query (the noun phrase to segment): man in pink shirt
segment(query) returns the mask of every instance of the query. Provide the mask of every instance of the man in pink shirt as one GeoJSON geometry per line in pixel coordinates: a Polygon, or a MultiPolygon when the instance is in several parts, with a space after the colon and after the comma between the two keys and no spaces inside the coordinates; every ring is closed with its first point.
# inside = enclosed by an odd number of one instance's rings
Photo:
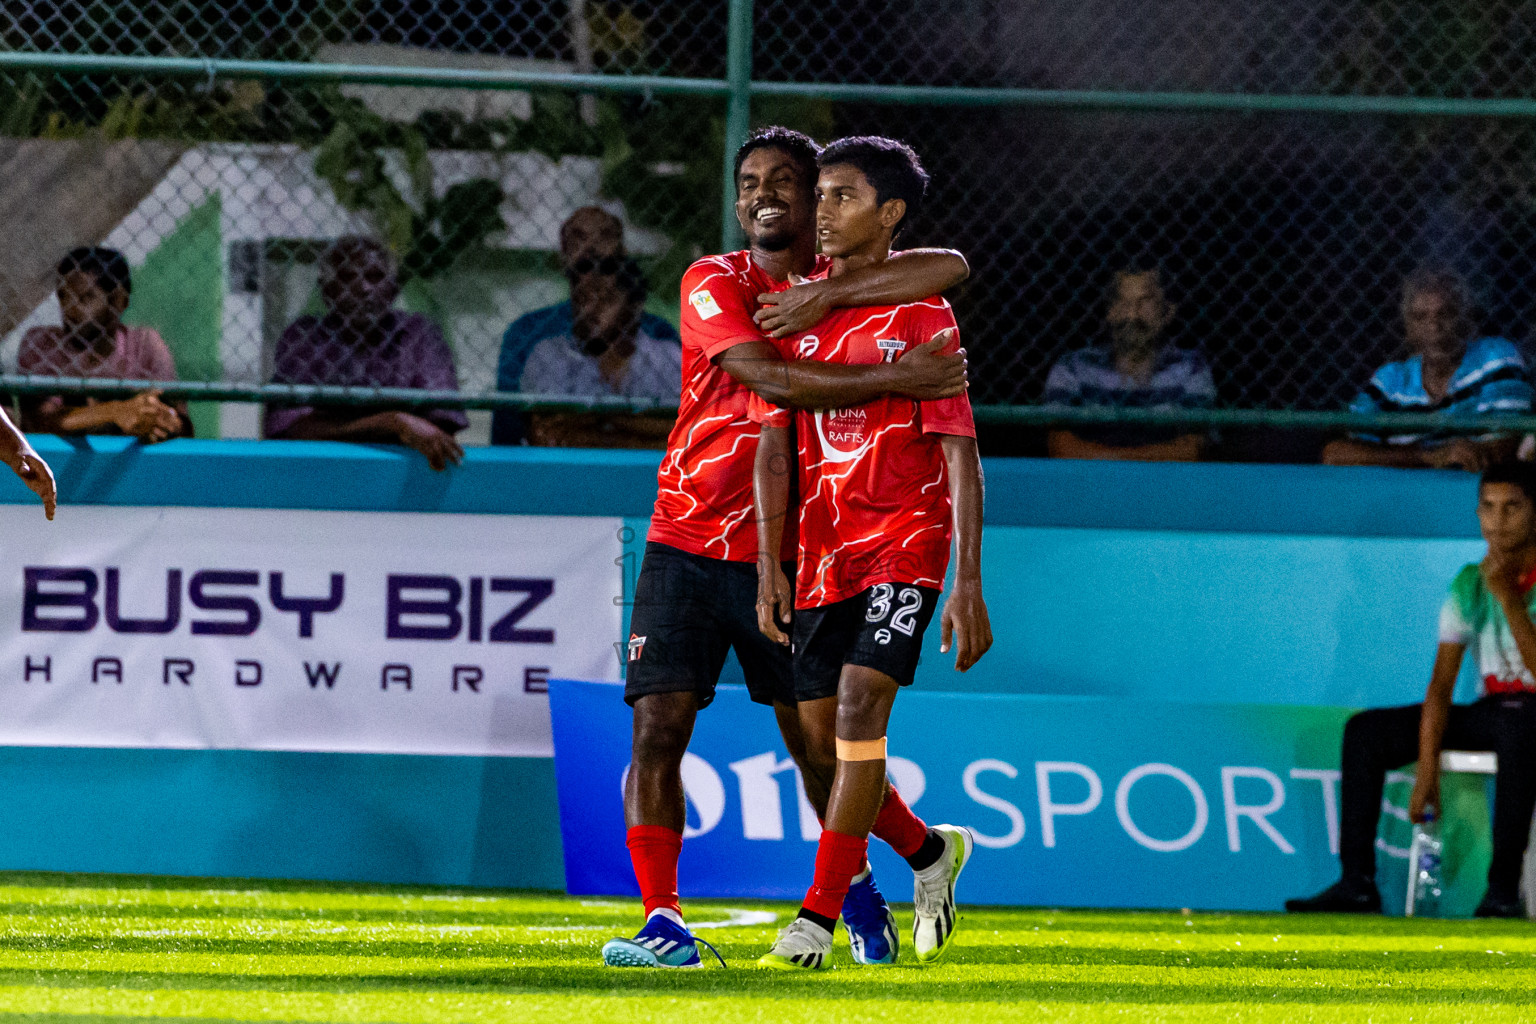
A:
{"type": "MultiPolygon", "coordinates": [[[[120,320],[129,303],[131,281],[127,260],[117,251],[101,247],[81,247],[70,251],[59,263],[57,291],[63,324],[30,329],[23,338],[18,355],[18,371],[23,374],[104,379],[177,380],[174,362],[164,340],[151,328],[126,326],[120,320]]],[[[191,434],[191,423],[182,404],[162,401],[157,390],[148,390],[122,400],[100,400],[78,395],[26,395],[21,401],[22,427],[25,431],[64,434],[122,433],[150,443],[191,434]]]]}

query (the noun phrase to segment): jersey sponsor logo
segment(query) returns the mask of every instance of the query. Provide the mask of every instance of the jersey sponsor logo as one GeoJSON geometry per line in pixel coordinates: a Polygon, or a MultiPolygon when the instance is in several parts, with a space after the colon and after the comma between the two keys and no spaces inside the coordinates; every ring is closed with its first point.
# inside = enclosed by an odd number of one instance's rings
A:
{"type": "Polygon", "coordinates": [[[796,353],[797,358],[804,359],[808,358],[816,352],[819,346],[819,338],[814,335],[806,335],[800,339],[797,345],[796,353]]]}
{"type": "Polygon", "coordinates": [[[814,415],[817,436],[825,459],[830,462],[841,463],[853,461],[863,455],[872,442],[868,436],[868,411],[863,408],[858,407],[849,409],[825,411],[819,409],[814,415]]]}
{"type": "Polygon", "coordinates": [[[705,288],[700,288],[693,291],[689,296],[689,301],[695,310],[700,319],[707,320],[721,313],[721,309],[709,290],[705,288]]]}
{"type": "Polygon", "coordinates": [[[630,662],[635,662],[639,660],[642,654],[644,646],[648,638],[647,636],[641,636],[631,633],[627,645],[627,660],[630,662]]]}
{"type": "Polygon", "coordinates": [[[882,354],[882,362],[893,363],[907,346],[907,341],[896,339],[876,339],[876,345],[882,354]]]}

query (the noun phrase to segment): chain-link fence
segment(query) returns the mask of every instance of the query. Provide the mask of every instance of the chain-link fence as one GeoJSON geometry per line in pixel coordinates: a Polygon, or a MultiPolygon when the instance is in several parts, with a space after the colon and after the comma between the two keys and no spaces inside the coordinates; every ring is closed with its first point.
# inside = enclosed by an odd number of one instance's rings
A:
{"type": "MultiPolygon", "coordinates": [[[[1403,276],[1425,263],[1455,268],[1472,284],[1481,331],[1527,344],[1536,315],[1531,279],[1536,232],[1536,8],[1509,0],[1264,0],[1260,3],[954,0],[950,4],[784,0],[718,2],[415,0],[19,0],[0,11],[0,237],[0,357],[6,371],[49,371],[19,359],[28,329],[60,321],[54,265],[74,245],[121,249],[135,275],[127,321],[159,329],[183,380],[209,382],[208,396],[255,399],[274,381],[276,340],[297,317],[322,310],[315,259],[344,233],[384,238],[402,266],[401,305],[436,322],[452,350],[460,395],[488,407],[523,389],[500,356],[508,323],[566,298],[559,228],[576,208],[597,204],[617,214],[650,286],[650,311],[675,321],[682,268],[721,245],[723,169],[744,125],[784,123],[818,136],[885,133],[913,143],[935,178],[929,203],[902,243],[951,245],[968,255],[973,277],[952,296],[972,358],[973,400],[981,405],[1038,406],[1050,366],[1065,353],[1106,339],[1104,291],[1114,269],[1157,263],[1177,305],[1170,337],[1206,354],[1223,410],[1269,415],[1340,410],[1380,364],[1405,354],[1398,298],[1403,276]]],[[[202,433],[240,434],[238,415],[207,406],[202,433]]]]}

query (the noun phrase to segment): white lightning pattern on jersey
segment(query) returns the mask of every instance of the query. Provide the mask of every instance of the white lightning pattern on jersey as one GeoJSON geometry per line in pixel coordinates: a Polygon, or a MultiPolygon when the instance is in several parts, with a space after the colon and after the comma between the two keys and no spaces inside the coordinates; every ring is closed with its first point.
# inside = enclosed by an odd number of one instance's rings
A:
{"type": "Polygon", "coordinates": [[[690,517],[700,506],[699,500],[683,489],[683,484],[689,481],[694,471],[684,470],[680,463],[681,458],[691,445],[695,434],[703,427],[715,422],[728,423],[735,419],[734,415],[727,414],[718,416],[703,418],[694,424],[682,444],[668,453],[663,466],[664,474],[668,466],[678,474],[678,487],[665,489],[660,493],[675,494],[689,501],[690,506],[682,518],[690,517]]]}
{"type": "MultiPolygon", "coordinates": [[[[858,459],[843,464],[847,467],[838,472],[826,472],[827,460],[820,461],[816,487],[805,503],[815,499],[822,494],[824,485],[830,485],[830,495],[827,501],[833,512],[833,530],[840,526],[842,509],[836,498],[837,490],[836,484],[846,481],[859,466],[858,459]]],[[[885,538],[883,532],[878,531],[843,542],[823,557],[817,567],[815,577],[819,582],[807,592],[807,600],[820,593],[824,595],[826,587],[825,571],[835,558],[848,556],[852,549],[864,544],[885,538]]],[[[916,426],[916,416],[900,423],[888,424],[880,429],[861,450],[861,454],[872,449],[881,436],[892,431],[916,426]]],[[[805,535],[802,531],[800,543],[802,559],[805,555],[805,535]]],[[[909,582],[926,582],[926,578],[909,582]]]]}
{"type": "MultiPolygon", "coordinates": [[[[831,484],[831,497],[827,500],[833,510],[833,529],[840,525],[842,508],[836,497],[836,484],[843,482],[857,469],[863,455],[873,449],[879,438],[890,431],[914,427],[918,418],[914,415],[902,423],[888,424],[845,459],[829,459],[824,456],[820,461],[816,489],[803,502],[807,503],[822,494],[823,485],[831,484]],[[826,472],[826,467],[833,461],[841,462],[847,467],[839,472],[826,472]]],[[[875,332],[890,328],[897,314],[904,308],[925,307],[942,310],[947,304],[941,299],[936,302],[928,300],[898,306],[884,313],[873,315],[846,330],[828,352],[826,361],[839,352],[853,333],[884,320],[883,326],[871,328],[875,332]]],[[[885,535],[878,531],[842,543],[819,560],[814,577],[819,582],[806,593],[807,600],[826,591],[826,570],[838,557],[847,557],[858,547],[882,539],[885,535]]],[[[915,537],[929,529],[942,529],[936,524],[916,530],[897,547],[906,547],[915,537]]],[[[908,582],[939,587],[942,581],[925,577],[908,582]]],[[[820,413],[815,413],[818,441],[822,443],[820,413]]],[[[801,558],[805,557],[805,535],[803,531],[800,538],[801,558]]],[[[936,483],[943,483],[945,471],[942,467],[936,483]]]]}
{"type": "Polygon", "coordinates": [[[871,334],[890,328],[897,314],[905,309],[923,307],[943,310],[947,303],[941,299],[937,302],[926,300],[915,303],[909,303],[893,307],[884,313],[874,314],[865,320],[847,329],[827,354],[828,358],[820,361],[831,361],[830,357],[838,352],[851,334],[862,329],[868,325],[884,319],[885,323],[883,327],[873,328],[871,334]]]}
{"type": "MultiPolygon", "coordinates": [[[[725,519],[722,533],[708,542],[706,548],[718,543],[723,544],[725,554],[721,557],[730,560],[730,544],[726,536],[733,527],[743,521],[746,515],[752,513],[753,505],[749,502],[745,509],[730,513],[725,519]]],[[[699,462],[680,478],[680,484],[682,479],[688,479],[708,465],[734,456],[743,442],[749,439],[756,440],[757,433],[741,433],[736,439],[728,451],[720,455],[699,462]]]]}
{"type": "MultiPolygon", "coordinates": [[[[681,464],[682,456],[692,447],[695,436],[702,427],[717,423],[731,423],[735,418],[732,414],[702,418],[692,426],[687,436],[678,447],[669,452],[663,468],[663,474],[669,470],[677,474],[677,487],[662,489],[662,494],[674,494],[689,501],[689,507],[680,518],[687,519],[702,506],[708,505],[684,488],[703,467],[735,453],[745,436],[739,437],[727,454],[703,461],[687,470],[681,464]]],[[[736,272],[729,262],[721,257],[710,257],[697,262],[721,268],[717,272],[709,274],[694,284],[694,290],[704,287],[716,278],[731,277],[742,283],[746,283],[745,275],[736,272]]],[[[688,387],[689,397],[697,403],[703,400],[701,390],[708,374],[695,375],[688,387]]],[[[708,544],[724,540],[726,559],[730,554],[729,542],[724,539],[731,526],[741,521],[741,513],[732,513],[733,519],[727,522],[725,532],[708,544]]]]}

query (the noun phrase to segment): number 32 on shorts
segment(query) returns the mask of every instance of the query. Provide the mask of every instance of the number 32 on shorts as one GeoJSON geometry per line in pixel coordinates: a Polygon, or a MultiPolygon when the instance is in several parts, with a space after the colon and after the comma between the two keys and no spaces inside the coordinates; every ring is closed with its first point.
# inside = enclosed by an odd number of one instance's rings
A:
{"type": "Polygon", "coordinates": [[[888,626],[910,637],[914,635],[918,613],[923,605],[923,595],[917,588],[909,586],[901,588],[899,592],[890,583],[881,583],[870,588],[866,616],[867,623],[879,623],[888,619],[888,626]]]}

